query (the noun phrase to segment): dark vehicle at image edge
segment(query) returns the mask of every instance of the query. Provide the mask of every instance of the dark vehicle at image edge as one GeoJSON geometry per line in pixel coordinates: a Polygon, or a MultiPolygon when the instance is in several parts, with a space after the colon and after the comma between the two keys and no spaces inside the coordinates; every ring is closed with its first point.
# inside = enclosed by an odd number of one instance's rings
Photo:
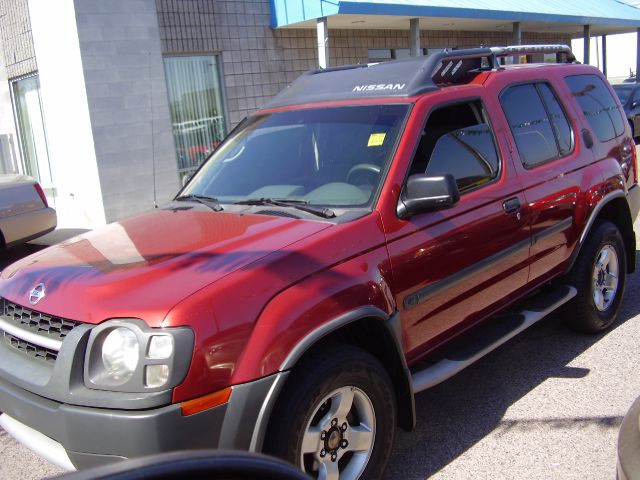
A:
{"type": "Polygon", "coordinates": [[[311,71],[296,80],[261,110],[248,118],[225,140],[169,205],[84,234],[9,266],[0,277],[2,343],[0,351],[0,425],[13,436],[57,464],[72,469],[179,449],[234,448],[277,455],[318,479],[381,478],[392,448],[396,426],[410,430],[415,424],[414,394],[445,380],[556,309],[574,330],[601,332],[614,323],[624,292],[626,275],[634,271],[636,246],[633,225],[640,203],[634,143],[621,106],[607,81],[596,68],[578,63],[565,45],[463,49],[403,61],[311,71]],[[499,57],[556,52],[558,63],[501,66],[499,57]]]}
{"type": "Polygon", "coordinates": [[[640,137],[640,85],[636,84],[625,83],[623,84],[618,84],[613,86],[614,90],[618,96],[623,108],[626,118],[630,125],[632,136],[636,138],[640,137]]]}

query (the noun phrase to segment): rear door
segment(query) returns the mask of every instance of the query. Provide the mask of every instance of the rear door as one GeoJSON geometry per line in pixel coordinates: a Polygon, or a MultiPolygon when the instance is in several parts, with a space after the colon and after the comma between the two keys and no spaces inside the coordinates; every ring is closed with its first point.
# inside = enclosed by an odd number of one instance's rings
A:
{"type": "Polygon", "coordinates": [[[407,175],[422,173],[432,174],[451,173],[456,177],[461,196],[457,204],[448,209],[416,215],[408,220],[389,218],[384,219],[393,271],[395,296],[405,331],[405,345],[409,363],[445,340],[492,313],[509,301],[510,295],[524,286],[527,281],[530,234],[524,196],[507,152],[501,148],[504,143],[487,110],[483,88],[472,89],[477,94],[461,100],[459,92],[455,96],[444,92],[432,94],[417,105],[417,114],[424,122],[407,175]]]}
{"type": "Polygon", "coordinates": [[[508,135],[516,170],[523,184],[526,201],[531,214],[530,218],[532,239],[529,282],[533,284],[544,282],[564,269],[580,233],[580,226],[585,213],[583,206],[590,186],[600,184],[601,178],[597,167],[587,168],[596,162],[592,150],[586,147],[582,136],[578,134],[583,128],[578,118],[564,106],[572,95],[559,81],[552,82],[548,80],[548,72],[541,72],[540,77],[517,83],[505,83],[495,86],[500,92],[499,101],[509,127],[508,135]]]}

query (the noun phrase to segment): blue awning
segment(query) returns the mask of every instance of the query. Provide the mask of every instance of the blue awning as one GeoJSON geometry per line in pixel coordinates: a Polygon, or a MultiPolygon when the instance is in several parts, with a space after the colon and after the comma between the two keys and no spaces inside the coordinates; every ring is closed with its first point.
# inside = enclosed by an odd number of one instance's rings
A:
{"type": "Polygon", "coordinates": [[[629,31],[635,28],[640,28],[640,9],[617,0],[563,0],[559,1],[539,0],[305,0],[271,0],[272,12],[272,24],[273,28],[291,26],[319,18],[340,15],[355,15],[368,16],[372,15],[432,18],[446,18],[554,24],[563,24],[624,27],[629,31]]]}

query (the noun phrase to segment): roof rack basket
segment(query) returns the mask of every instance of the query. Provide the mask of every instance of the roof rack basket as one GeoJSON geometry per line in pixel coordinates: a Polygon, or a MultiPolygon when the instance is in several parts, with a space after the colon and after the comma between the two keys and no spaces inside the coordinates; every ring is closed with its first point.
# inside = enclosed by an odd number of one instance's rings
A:
{"type": "Polygon", "coordinates": [[[425,70],[431,73],[431,79],[435,84],[452,83],[460,83],[460,78],[466,76],[471,73],[475,74],[482,70],[498,70],[503,68],[498,59],[503,57],[542,54],[556,54],[556,63],[577,63],[576,59],[570,48],[565,45],[520,45],[516,46],[496,47],[484,47],[440,52],[429,56],[425,61],[425,70]]]}

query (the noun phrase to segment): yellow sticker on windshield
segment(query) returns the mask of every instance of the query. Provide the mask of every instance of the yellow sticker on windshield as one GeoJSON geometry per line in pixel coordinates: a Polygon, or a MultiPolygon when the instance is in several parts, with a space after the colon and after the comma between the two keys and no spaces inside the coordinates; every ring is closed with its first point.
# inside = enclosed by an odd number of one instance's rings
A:
{"type": "Polygon", "coordinates": [[[372,133],[369,138],[368,145],[366,146],[370,147],[379,146],[383,145],[385,139],[386,133],[372,133]]]}

